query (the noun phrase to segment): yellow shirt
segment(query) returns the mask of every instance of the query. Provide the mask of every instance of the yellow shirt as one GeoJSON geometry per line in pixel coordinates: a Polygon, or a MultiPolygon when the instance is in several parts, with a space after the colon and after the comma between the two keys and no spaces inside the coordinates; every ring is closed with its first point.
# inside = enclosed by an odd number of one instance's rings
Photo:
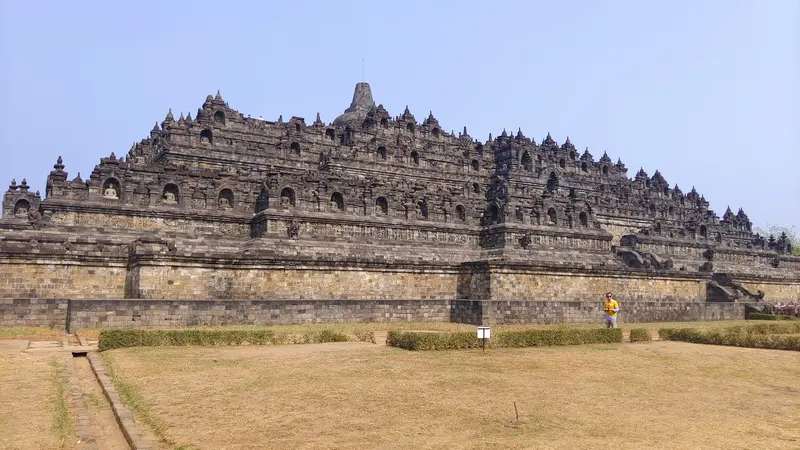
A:
{"type": "Polygon", "coordinates": [[[604,302],[604,307],[606,316],[611,317],[615,317],[617,313],[614,310],[619,308],[619,303],[615,300],[612,299],[604,302]]]}

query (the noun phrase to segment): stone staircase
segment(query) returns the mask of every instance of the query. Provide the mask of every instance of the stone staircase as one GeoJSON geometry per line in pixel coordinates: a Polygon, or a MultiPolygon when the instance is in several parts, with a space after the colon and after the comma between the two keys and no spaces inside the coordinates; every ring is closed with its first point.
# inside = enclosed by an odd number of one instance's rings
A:
{"type": "Polygon", "coordinates": [[[388,337],[388,331],[384,330],[379,330],[381,331],[375,331],[373,332],[374,340],[377,345],[386,345],[387,335],[388,337]]]}

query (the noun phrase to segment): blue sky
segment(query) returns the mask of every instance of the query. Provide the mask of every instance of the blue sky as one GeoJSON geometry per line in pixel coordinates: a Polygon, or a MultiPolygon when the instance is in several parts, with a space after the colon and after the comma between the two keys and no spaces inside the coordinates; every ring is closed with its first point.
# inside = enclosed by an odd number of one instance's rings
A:
{"type": "Polygon", "coordinates": [[[560,144],[567,137],[599,158],[603,151],[627,164],[631,178],[641,166],[651,175],[658,168],[669,182],[687,191],[694,185],[721,217],[727,206],[744,208],[755,224],[800,225],[800,4],[797,0],[601,1],[528,1],[280,2],[208,1],[177,2],[23,1],[0,0],[0,81],[6,106],[0,110],[0,183],[25,177],[34,189],[44,190],[45,179],[60,154],[72,178],[79,171],[85,179],[102,156],[126,154],[132,143],[147,136],[154,123],[162,121],[169,107],[177,114],[196,111],[207,95],[219,89],[229,105],[245,114],[270,118],[300,116],[311,122],[317,112],[329,123],[350,104],[354,84],[362,79],[361,58],[376,101],[398,116],[407,104],[420,121],[431,109],[444,128],[459,131],[465,124],[472,136],[483,138],[519,128],[539,142],[549,131],[560,144]]]}

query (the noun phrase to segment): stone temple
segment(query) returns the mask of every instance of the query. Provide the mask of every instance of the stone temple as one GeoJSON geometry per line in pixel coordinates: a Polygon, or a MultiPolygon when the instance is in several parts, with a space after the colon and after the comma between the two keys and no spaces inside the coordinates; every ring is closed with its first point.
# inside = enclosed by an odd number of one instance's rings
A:
{"type": "Polygon", "coordinates": [[[294,117],[269,121],[242,116],[218,95],[207,97],[195,115],[175,117],[170,113],[123,156],[105,156],[87,177],[70,177],[60,156],[47,178],[44,195],[32,191],[25,180],[11,183],[4,195],[0,235],[0,325],[27,324],[78,328],[94,326],[144,326],[247,323],[270,324],[347,321],[450,321],[470,323],[600,322],[602,294],[612,290],[622,304],[622,322],[743,318],[746,305],[800,301],[800,258],[791,256],[791,243],[783,236],[754,236],[746,212],[728,209],[720,219],[699,192],[670,185],[663,174],[637,171],[631,180],[624,162],[578,149],[568,138],[560,145],[549,134],[540,141],[506,130],[482,143],[469,135],[466,127],[459,133],[445,132],[432,113],[420,122],[407,108],[397,117],[374,103],[369,84],[357,83],[350,107],[330,124],[294,117]]]}

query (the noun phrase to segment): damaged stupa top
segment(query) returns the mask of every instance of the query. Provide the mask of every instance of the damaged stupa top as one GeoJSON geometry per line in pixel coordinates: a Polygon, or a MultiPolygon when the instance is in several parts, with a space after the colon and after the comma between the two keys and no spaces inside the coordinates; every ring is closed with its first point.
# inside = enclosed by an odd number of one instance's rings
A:
{"type": "Polygon", "coordinates": [[[352,101],[350,107],[346,109],[344,113],[336,118],[333,123],[336,126],[342,126],[349,125],[353,126],[360,125],[364,120],[369,110],[375,106],[372,96],[370,85],[364,81],[356,84],[352,101]]]}

